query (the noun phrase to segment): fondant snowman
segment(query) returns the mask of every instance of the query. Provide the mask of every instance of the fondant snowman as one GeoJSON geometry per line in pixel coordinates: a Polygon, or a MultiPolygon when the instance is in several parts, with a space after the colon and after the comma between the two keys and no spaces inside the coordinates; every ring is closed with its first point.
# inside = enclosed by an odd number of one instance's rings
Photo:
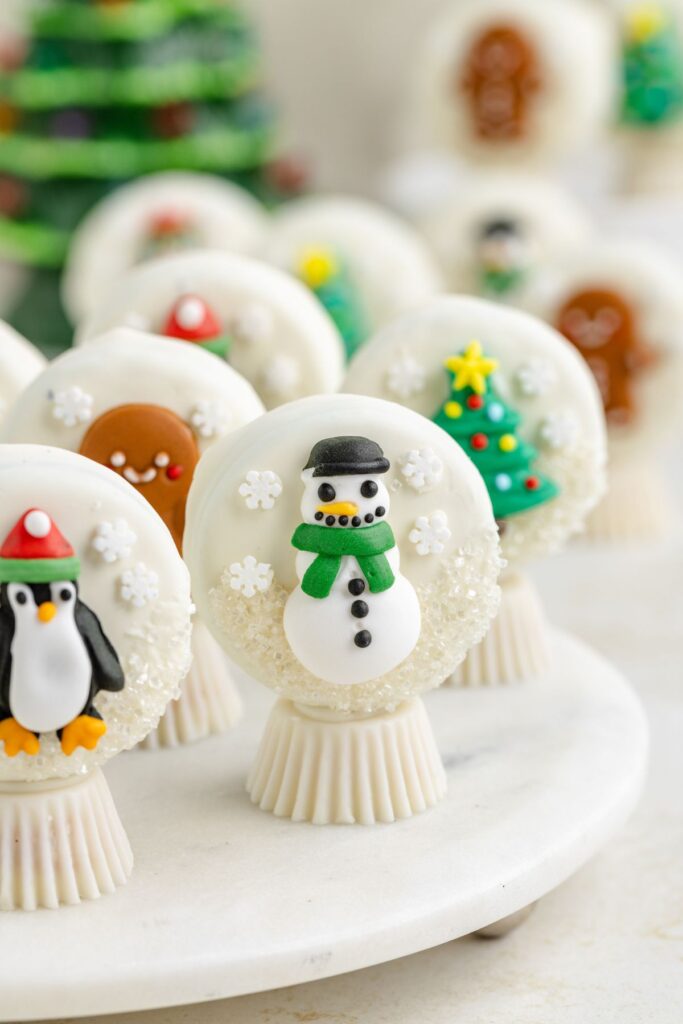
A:
{"type": "Polygon", "coordinates": [[[293,533],[292,544],[297,549],[296,570],[300,582],[286,602],[284,617],[285,635],[295,655],[314,675],[331,683],[347,685],[361,683],[386,674],[403,661],[415,647],[420,633],[420,606],[413,586],[400,572],[400,553],[387,518],[391,501],[382,477],[391,467],[378,443],[364,437],[344,436],[320,440],[313,448],[302,474],[304,490],[301,506],[303,521],[293,533]]]}

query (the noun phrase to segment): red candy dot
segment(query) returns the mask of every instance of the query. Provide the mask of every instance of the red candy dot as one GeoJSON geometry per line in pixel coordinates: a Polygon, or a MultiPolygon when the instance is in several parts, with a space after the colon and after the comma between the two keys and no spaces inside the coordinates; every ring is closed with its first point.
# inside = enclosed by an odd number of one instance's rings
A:
{"type": "Polygon", "coordinates": [[[470,441],[471,447],[476,450],[483,450],[487,448],[489,443],[488,437],[482,433],[476,433],[470,437],[470,441]]]}
{"type": "Polygon", "coordinates": [[[184,471],[184,467],[180,465],[176,464],[172,464],[168,466],[166,472],[167,478],[173,481],[178,480],[182,475],[184,471]]]}
{"type": "Polygon", "coordinates": [[[477,410],[483,407],[484,401],[483,397],[477,394],[471,394],[466,400],[466,404],[470,410],[477,410]]]}
{"type": "Polygon", "coordinates": [[[527,490],[534,491],[538,489],[540,485],[540,482],[538,478],[534,476],[530,476],[525,481],[525,486],[527,490]]]}

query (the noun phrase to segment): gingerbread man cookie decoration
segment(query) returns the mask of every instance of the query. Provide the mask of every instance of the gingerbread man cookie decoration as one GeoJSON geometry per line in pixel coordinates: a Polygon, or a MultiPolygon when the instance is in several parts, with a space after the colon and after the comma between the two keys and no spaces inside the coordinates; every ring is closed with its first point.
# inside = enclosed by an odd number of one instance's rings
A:
{"type": "Polygon", "coordinates": [[[600,389],[607,418],[611,423],[628,423],[636,415],[637,405],[634,390],[635,379],[642,371],[657,361],[657,351],[641,337],[637,313],[624,296],[615,291],[597,287],[581,290],[568,297],[558,312],[556,326],[580,351],[594,375],[600,389]]]}

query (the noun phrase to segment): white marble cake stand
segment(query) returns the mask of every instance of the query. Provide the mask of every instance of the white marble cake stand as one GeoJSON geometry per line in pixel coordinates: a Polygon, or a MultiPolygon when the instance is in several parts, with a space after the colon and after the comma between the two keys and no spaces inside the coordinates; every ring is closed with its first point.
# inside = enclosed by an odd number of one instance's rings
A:
{"type": "Polygon", "coordinates": [[[551,679],[524,686],[473,690],[444,689],[427,698],[448,773],[449,795],[437,809],[402,823],[374,827],[348,826],[319,828],[276,819],[249,804],[243,782],[270,700],[262,688],[244,681],[247,709],[244,723],[231,733],[190,747],[118,757],[107,774],[136,856],[136,868],[128,885],[110,897],[60,910],[0,914],[0,1021],[18,1021],[130,1011],[220,998],[304,982],[382,962],[451,940],[513,913],[553,889],[589,859],[625,819],[637,799],[646,763],[647,731],[640,705],[620,674],[574,639],[558,633],[554,638],[558,668],[551,679]]]}

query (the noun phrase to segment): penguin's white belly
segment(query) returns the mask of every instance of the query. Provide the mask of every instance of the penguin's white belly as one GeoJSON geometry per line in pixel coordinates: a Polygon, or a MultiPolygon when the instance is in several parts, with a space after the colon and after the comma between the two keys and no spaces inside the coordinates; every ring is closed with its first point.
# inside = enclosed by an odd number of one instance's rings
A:
{"type": "Polygon", "coordinates": [[[12,659],[9,692],[10,711],[15,719],[26,728],[37,733],[46,733],[61,729],[83,711],[89,696],[92,673],[92,667],[88,653],[73,617],[60,612],[50,623],[43,624],[37,621],[17,623],[11,649],[12,659]]]}
{"type": "Polygon", "coordinates": [[[420,633],[420,611],[418,599],[412,584],[399,572],[395,572],[395,581],[388,590],[373,595],[367,586],[359,596],[350,593],[348,585],[352,579],[363,578],[355,558],[345,557],[338,577],[328,598],[319,599],[310,597],[298,586],[289,597],[284,611],[284,627],[288,642],[299,661],[317,677],[336,685],[351,685],[365,682],[383,675],[401,663],[415,647],[420,633]],[[369,613],[363,617],[355,617],[350,609],[357,599],[366,603],[369,613]],[[364,647],[357,646],[354,639],[361,630],[370,634],[370,644],[364,647]]]}

